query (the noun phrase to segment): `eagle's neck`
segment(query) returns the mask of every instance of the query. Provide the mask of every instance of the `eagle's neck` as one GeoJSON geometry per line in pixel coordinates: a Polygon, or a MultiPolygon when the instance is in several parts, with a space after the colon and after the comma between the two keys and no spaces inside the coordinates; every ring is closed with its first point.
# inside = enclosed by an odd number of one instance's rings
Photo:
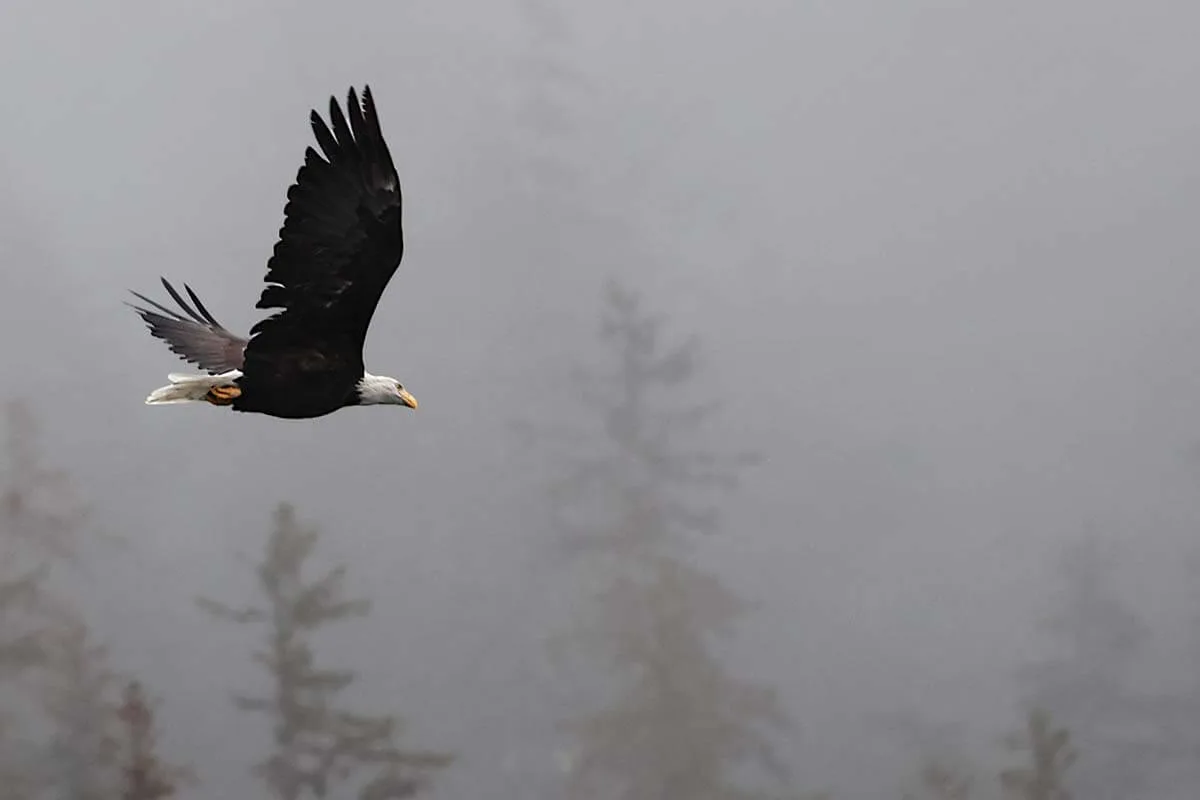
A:
{"type": "Polygon", "coordinates": [[[397,394],[397,381],[393,378],[386,376],[377,376],[364,371],[363,377],[359,381],[356,387],[357,400],[359,405],[370,405],[395,403],[397,394]]]}

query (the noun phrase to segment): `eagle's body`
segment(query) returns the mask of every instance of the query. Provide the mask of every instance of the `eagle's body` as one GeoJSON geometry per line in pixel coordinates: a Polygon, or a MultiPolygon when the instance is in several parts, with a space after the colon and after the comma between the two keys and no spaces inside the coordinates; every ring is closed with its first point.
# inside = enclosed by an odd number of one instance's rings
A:
{"type": "Polygon", "coordinates": [[[170,350],[207,371],[206,375],[171,375],[171,384],[152,393],[146,403],[204,402],[289,419],[321,417],[346,406],[388,404],[416,408],[416,402],[397,380],[365,372],[362,351],[369,324],[381,295],[404,255],[399,178],[384,140],[369,87],[364,87],[361,107],[352,88],[348,94],[347,118],[330,98],[330,129],[314,110],[310,122],[324,158],[310,146],[288,195],[283,226],[267,267],[265,287],[255,307],[284,309],[252,326],[249,339],[232,334],[217,322],[188,286],[191,307],[165,279],[161,282],[186,316],[141,295],[135,295],[158,311],[135,307],[153,335],[167,342],[170,350]]]}

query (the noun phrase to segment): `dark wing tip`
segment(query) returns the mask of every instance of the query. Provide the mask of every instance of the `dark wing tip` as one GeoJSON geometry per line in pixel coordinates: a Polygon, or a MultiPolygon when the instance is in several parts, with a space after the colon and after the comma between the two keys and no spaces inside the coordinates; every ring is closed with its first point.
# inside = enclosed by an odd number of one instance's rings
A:
{"type": "MultiPolygon", "coordinates": [[[[344,109],[336,96],[330,95],[328,101],[328,113],[324,116],[315,108],[310,110],[309,122],[325,162],[332,165],[340,161],[370,165],[367,177],[371,191],[398,194],[399,176],[384,137],[370,84],[363,84],[361,97],[354,86],[348,87],[344,109]]],[[[310,163],[317,154],[306,148],[305,163],[310,163]]]]}
{"type": "Polygon", "coordinates": [[[207,309],[196,294],[189,285],[185,283],[184,288],[192,301],[195,308],[208,323],[215,327],[221,327],[220,324],[207,309]]]}
{"type": "Polygon", "coordinates": [[[364,84],[361,104],[364,115],[369,119],[375,120],[377,125],[377,113],[373,95],[369,84],[364,84]]]}
{"type": "Polygon", "coordinates": [[[369,84],[363,84],[361,104],[357,102],[353,88],[349,91],[354,110],[354,121],[357,125],[361,140],[359,144],[367,158],[372,164],[372,177],[375,184],[372,188],[393,195],[400,195],[400,179],[384,134],[371,89],[369,84]]]}

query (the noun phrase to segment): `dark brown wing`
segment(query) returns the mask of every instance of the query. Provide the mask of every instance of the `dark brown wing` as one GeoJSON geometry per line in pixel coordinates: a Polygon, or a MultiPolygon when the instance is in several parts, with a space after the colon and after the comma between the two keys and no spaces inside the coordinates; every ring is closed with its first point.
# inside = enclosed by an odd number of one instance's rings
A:
{"type": "Polygon", "coordinates": [[[383,137],[370,88],[364,87],[361,106],[353,88],[348,94],[346,117],[331,96],[328,127],[314,109],[309,120],[324,157],[309,146],[294,184],[289,188],[284,222],[267,267],[267,284],[256,307],[285,309],[255,324],[247,350],[247,374],[268,368],[274,352],[305,350],[321,354],[343,365],[359,364],[366,332],[381,295],[402,259],[401,193],[398,175],[383,137]]]}
{"type": "Polygon", "coordinates": [[[187,315],[186,317],[136,292],[131,293],[157,311],[130,304],[146,323],[152,335],[168,343],[168,348],[187,361],[195,363],[209,373],[216,374],[242,368],[244,350],[247,340],[232,333],[215,320],[189,286],[184,287],[196,308],[190,307],[164,277],[160,279],[166,290],[187,315]]]}

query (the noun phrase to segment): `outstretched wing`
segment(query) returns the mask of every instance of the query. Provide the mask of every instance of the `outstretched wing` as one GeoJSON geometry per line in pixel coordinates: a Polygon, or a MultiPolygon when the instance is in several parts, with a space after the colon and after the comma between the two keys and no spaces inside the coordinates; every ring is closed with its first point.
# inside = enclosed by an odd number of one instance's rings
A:
{"type": "Polygon", "coordinates": [[[244,350],[247,340],[228,331],[211,315],[190,287],[184,286],[195,307],[190,307],[164,277],[160,279],[166,290],[187,315],[186,317],[136,292],[131,293],[157,311],[130,304],[146,323],[152,335],[167,342],[169,349],[187,361],[195,363],[209,373],[216,374],[242,368],[244,350]]]}
{"type": "Polygon", "coordinates": [[[353,88],[349,90],[345,117],[331,96],[328,127],[314,109],[309,120],[324,157],[309,146],[294,184],[288,190],[284,222],[267,267],[266,284],[256,307],[285,309],[255,324],[247,350],[248,358],[256,362],[287,349],[308,348],[315,352],[337,350],[339,359],[358,360],[370,321],[381,295],[402,259],[401,191],[398,176],[383,136],[370,88],[364,86],[361,106],[353,88]]]}

